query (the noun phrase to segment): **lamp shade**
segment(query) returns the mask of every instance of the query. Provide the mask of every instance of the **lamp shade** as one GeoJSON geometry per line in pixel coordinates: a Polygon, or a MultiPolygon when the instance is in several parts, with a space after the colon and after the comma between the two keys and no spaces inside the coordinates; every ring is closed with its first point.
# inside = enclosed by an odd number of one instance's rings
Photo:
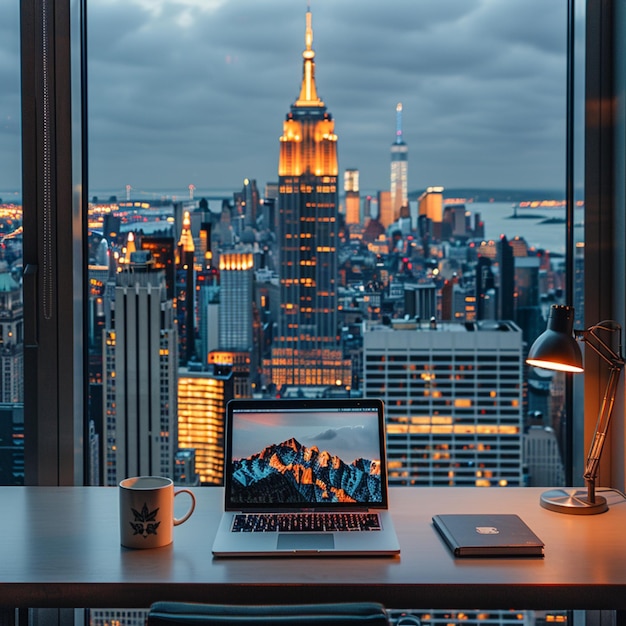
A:
{"type": "Polygon", "coordinates": [[[550,311],[546,330],[539,336],[531,346],[526,362],[531,366],[568,372],[583,372],[583,367],[581,350],[573,334],[574,308],[570,306],[552,305],[550,311]]]}

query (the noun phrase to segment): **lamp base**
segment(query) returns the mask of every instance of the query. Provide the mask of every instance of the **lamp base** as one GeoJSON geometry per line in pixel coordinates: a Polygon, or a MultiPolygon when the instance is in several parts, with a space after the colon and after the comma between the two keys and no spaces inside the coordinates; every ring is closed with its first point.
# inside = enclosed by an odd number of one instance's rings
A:
{"type": "Polygon", "coordinates": [[[603,513],[608,510],[608,506],[606,498],[596,495],[594,504],[589,502],[587,490],[576,490],[554,489],[542,493],[540,499],[540,503],[542,507],[555,512],[578,515],[590,515],[603,513]]]}

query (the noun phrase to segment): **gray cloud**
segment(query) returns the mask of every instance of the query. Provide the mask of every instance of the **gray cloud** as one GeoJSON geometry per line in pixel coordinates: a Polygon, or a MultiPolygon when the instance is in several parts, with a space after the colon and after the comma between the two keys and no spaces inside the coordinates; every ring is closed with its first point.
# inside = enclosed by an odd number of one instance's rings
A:
{"type": "MultiPolygon", "coordinates": [[[[548,0],[316,0],[312,2],[317,88],[335,120],[341,169],[359,167],[364,189],[387,188],[389,183],[389,147],[395,136],[395,103],[402,101],[404,138],[409,147],[409,188],[416,189],[429,185],[558,188],[564,183],[566,3],[548,0]]],[[[260,186],[277,178],[278,142],[285,114],[298,94],[301,76],[306,2],[289,0],[152,0],[89,0],[90,189],[122,190],[127,183],[138,189],[165,188],[238,188],[245,177],[256,178],[260,186]]],[[[9,87],[0,91],[0,190],[20,184],[7,152],[14,157],[19,113],[18,49],[14,29],[6,25],[17,18],[17,9],[2,3],[0,18],[0,80],[9,87]]]]}
{"type": "Polygon", "coordinates": [[[17,192],[21,186],[21,174],[20,165],[21,161],[20,114],[20,63],[19,50],[20,46],[19,29],[19,2],[2,2],[0,6],[0,197],[6,202],[13,200],[8,191],[17,192]]]}

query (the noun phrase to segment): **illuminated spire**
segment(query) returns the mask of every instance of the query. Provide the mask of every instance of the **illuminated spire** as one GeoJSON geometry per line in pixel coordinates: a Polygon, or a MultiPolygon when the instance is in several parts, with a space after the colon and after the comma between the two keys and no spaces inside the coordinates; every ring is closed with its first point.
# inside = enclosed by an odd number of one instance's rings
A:
{"type": "Polygon", "coordinates": [[[195,248],[191,231],[191,226],[190,213],[186,211],[183,217],[183,222],[180,239],[178,244],[182,251],[187,252],[194,252],[195,248]]]}
{"type": "Polygon", "coordinates": [[[302,54],[303,58],[303,76],[300,94],[294,106],[314,106],[318,107],[325,106],[317,94],[315,80],[315,63],[314,61],[315,53],[312,48],[313,38],[311,7],[307,5],[306,19],[305,42],[305,49],[302,54]]]}
{"type": "Polygon", "coordinates": [[[130,263],[132,253],[136,252],[136,245],[133,231],[128,233],[125,255],[125,259],[124,259],[126,263],[130,263]]]}

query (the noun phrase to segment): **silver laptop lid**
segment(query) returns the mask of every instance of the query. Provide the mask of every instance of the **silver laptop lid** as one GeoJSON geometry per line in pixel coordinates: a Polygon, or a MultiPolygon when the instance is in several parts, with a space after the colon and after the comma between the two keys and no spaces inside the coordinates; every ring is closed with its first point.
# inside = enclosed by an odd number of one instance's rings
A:
{"type": "Polygon", "coordinates": [[[388,508],[385,447],[385,425],[383,402],[377,399],[287,400],[232,400],[227,407],[225,474],[225,510],[361,510],[367,508],[388,508]]]}

